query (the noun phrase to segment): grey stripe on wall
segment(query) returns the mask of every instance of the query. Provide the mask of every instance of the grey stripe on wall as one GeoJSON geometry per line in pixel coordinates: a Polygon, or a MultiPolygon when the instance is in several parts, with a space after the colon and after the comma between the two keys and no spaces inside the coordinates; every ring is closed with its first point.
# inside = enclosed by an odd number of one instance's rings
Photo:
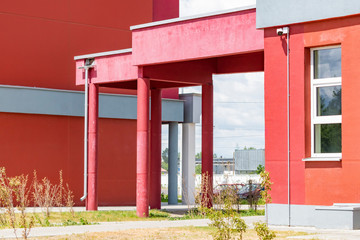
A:
{"type": "MultiPolygon", "coordinates": [[[[84,92],[49,89],[9,86],[0,86],[0,112],[17,113],[54,115],[67,116],[84,116],[84,92]]],[[[128,95],[100,94],[99,101],[99,117],[102,118],[127,119],[136,119],[137,113],[137,97],[128,95]]],[[[162,99],[162,121],[168,121],[183,122],[184,116],[184,102],[180,100],[176,100],[162,99]]]]}
{"type": "Polygon", "coordinates": [[[360,0],[335,0],[331,1],[327,0],[257,0],[256,7],[257,16],[256,19],[256,24],[257,28],[264,28],[298,23],[318,20],[339,17],[351,15],[360,13],[360,0]]]}

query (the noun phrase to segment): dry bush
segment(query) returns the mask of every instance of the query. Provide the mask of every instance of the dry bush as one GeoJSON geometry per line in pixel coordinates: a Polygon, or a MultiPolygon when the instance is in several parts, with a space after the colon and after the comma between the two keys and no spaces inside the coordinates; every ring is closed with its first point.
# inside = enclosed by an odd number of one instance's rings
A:
{"type": "Polygon", "coordinates": [[[34,172],[34,176],[32,184],[28,184],[28,175],[21,175],[13,177],[8,177],[6,174],[5,168],[0,168],[0,224],[3,226],[8,226],[14,229],[15,238],[17,238],[17,228],[22,228],[22,236],[25,240],[28,238],[30,231],[34,224],[34,217],[29,217],[25,209],[30,206],[30,198],[31,196],[35,206],[39,206],[44,213],[45,217],[45,221],[47,226],[49,225],[48,219],[50,215],[50,211],[52,207],[63,207],[64,205],[70,208],[70,212],[74,215],[73,207],[74,205],[74,198],[73,193],[70,189],[67,183],[65,189],[61,170],[59,173],[59,184],[53,184],[46,177],[39,181],[38,182],[36,170],[34,172]],[[15,213],[16,208],[20,213],[15,213]]]}
{"type": "Polygon", "coordinates": [[[20,228],[22,228],[22,235],[24,239],[27,239],[28,235],[29,235],[30,231],[34,224],[34,221],[32,217],[28,217],[26,212],[26,208],[28,207],[30,202],[29,198],[29,194],[30,190],[29,190],[27,182],[28,182],[28,176],[21,175],[13,178],[13,181],[9,181],[14,183],[13,187],[12,185],[17,204],[17,208],[20,212],[19,223],[20,228]]]}
{"type": "Polygon", "coordinates": [[[15,201],[12,187],[11,186],[10,181],[6,174],[5,168],[0,168],[0,198],[1,204],[4,208],[5,209],[5,213],[4,217],[7,219],[5,221],[14,229],[14,233],[17,238],[16,229],[16,219],[14,203],[15,201]]]}
{"type": "Polygon", "coordinates": [[[74,217],[74,211],[73,206],[75,205],[74,200],[74,198],[73,191],[71,191],[68,184],[66,182],[66,188],[64,189],[65,193],[64,198],[65,202],[65,206],[69,208],[69,210],[74,217]]]}
{"type": "Polygon", "coordinates": [[[31,229],[34,224],[33,218],[27,216],[26,209],[29,205],[29,197],[28,176],[23,175],[12,177],[7,177],[6,173],[5,168],[0,168],[0,199],[1,205],[5,210],[1,217],[1,222],[13,228],[16,239],[17,237],[17,227],[22,228],[22,235],[25,240],[28,237],[31,229]],[[15,214],[15,208],[21,213],[19,215],[15,214]]]}
{"type": "Polygon", "coordinates": [[[37,173],[34,169],[33,176],[33,190],[32,195],[35,207],[37,206],[41,208],[42,211],[48,219],[50,215],[51,209],[53,207],[62,207],[63,205],[62,192],[63,194],[63,186],[62,171],[59,171],[59,184],[52,184],[49,179],[45,177],[40,181],[37,178],[37,173]]]}

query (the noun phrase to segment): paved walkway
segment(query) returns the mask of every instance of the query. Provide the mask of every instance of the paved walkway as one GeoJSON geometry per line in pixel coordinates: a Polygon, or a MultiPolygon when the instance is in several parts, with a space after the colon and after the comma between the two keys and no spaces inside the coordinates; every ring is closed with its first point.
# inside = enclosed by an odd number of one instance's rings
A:
{"type": "Polygon", "coordinates": [[[278,231],[289,231],[304,232],[312,235],[302,235],[298,236],[288,237],[290,239],[316,239],[323,240],[321,239],[332,240],[355,240],[360,239],[360,230],[349,230],[327,229],[317,229],[313,227],[292,227],[274,226],[270,226],[270,229],[278,231]]]}

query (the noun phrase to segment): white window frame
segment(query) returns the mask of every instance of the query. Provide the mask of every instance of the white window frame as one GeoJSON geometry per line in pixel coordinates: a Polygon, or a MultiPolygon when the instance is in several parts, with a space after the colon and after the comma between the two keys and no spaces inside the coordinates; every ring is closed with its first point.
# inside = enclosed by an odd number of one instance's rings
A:
{"type": "Polygon", "coordinates": [[[314,51],[318,50],[338,48],[341,48],[341,45],[332,46],[313,48],[310,50],[311,56],[311,158],[318,158],[318,160],[323,161],[331,160],[338,161],[342,158],[342,153],[315,153],[315,124],[342,124],[342,115],[322,116],[317,116],[317,95],[316,88],[321,87],[326,87],[331,86],[342,85],[342,77],[341,77],[314,79],[314,51]]]}

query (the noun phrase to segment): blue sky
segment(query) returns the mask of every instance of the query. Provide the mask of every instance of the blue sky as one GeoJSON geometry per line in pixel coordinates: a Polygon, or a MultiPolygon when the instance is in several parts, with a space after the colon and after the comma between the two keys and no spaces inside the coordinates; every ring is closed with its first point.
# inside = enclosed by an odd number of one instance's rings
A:
{"type": "MultiPolygon", "coordinates": [[[[219,156],[228,157],[232,157],[235,149],[238,148],[242,149],[245,146],[249,147],[264,148],[264,99],[263,72],[258,73],[233,74],[225,75],[216,75],[213,77],[214,81],[214,152],[219,156]]],[[[194,15],[202,13],[212,12],[255,4],[255,0],[180,0],[180,16],[187,16],[194,15]]],[[[196,124],[196,152],[201,152],[201,124],[196,124]]],[[[163,126],[162,148],[165,149],[168,143],[167,138],[168,131],[167,126],[163,126]]],[[[201,93],[201,87],[185,88],[180,90],[180,92],[197,92],[201,93]]],[[[179,139],[179,151],[181,151],[181,125],[179,129],[180,134],[179,139]]]]}

